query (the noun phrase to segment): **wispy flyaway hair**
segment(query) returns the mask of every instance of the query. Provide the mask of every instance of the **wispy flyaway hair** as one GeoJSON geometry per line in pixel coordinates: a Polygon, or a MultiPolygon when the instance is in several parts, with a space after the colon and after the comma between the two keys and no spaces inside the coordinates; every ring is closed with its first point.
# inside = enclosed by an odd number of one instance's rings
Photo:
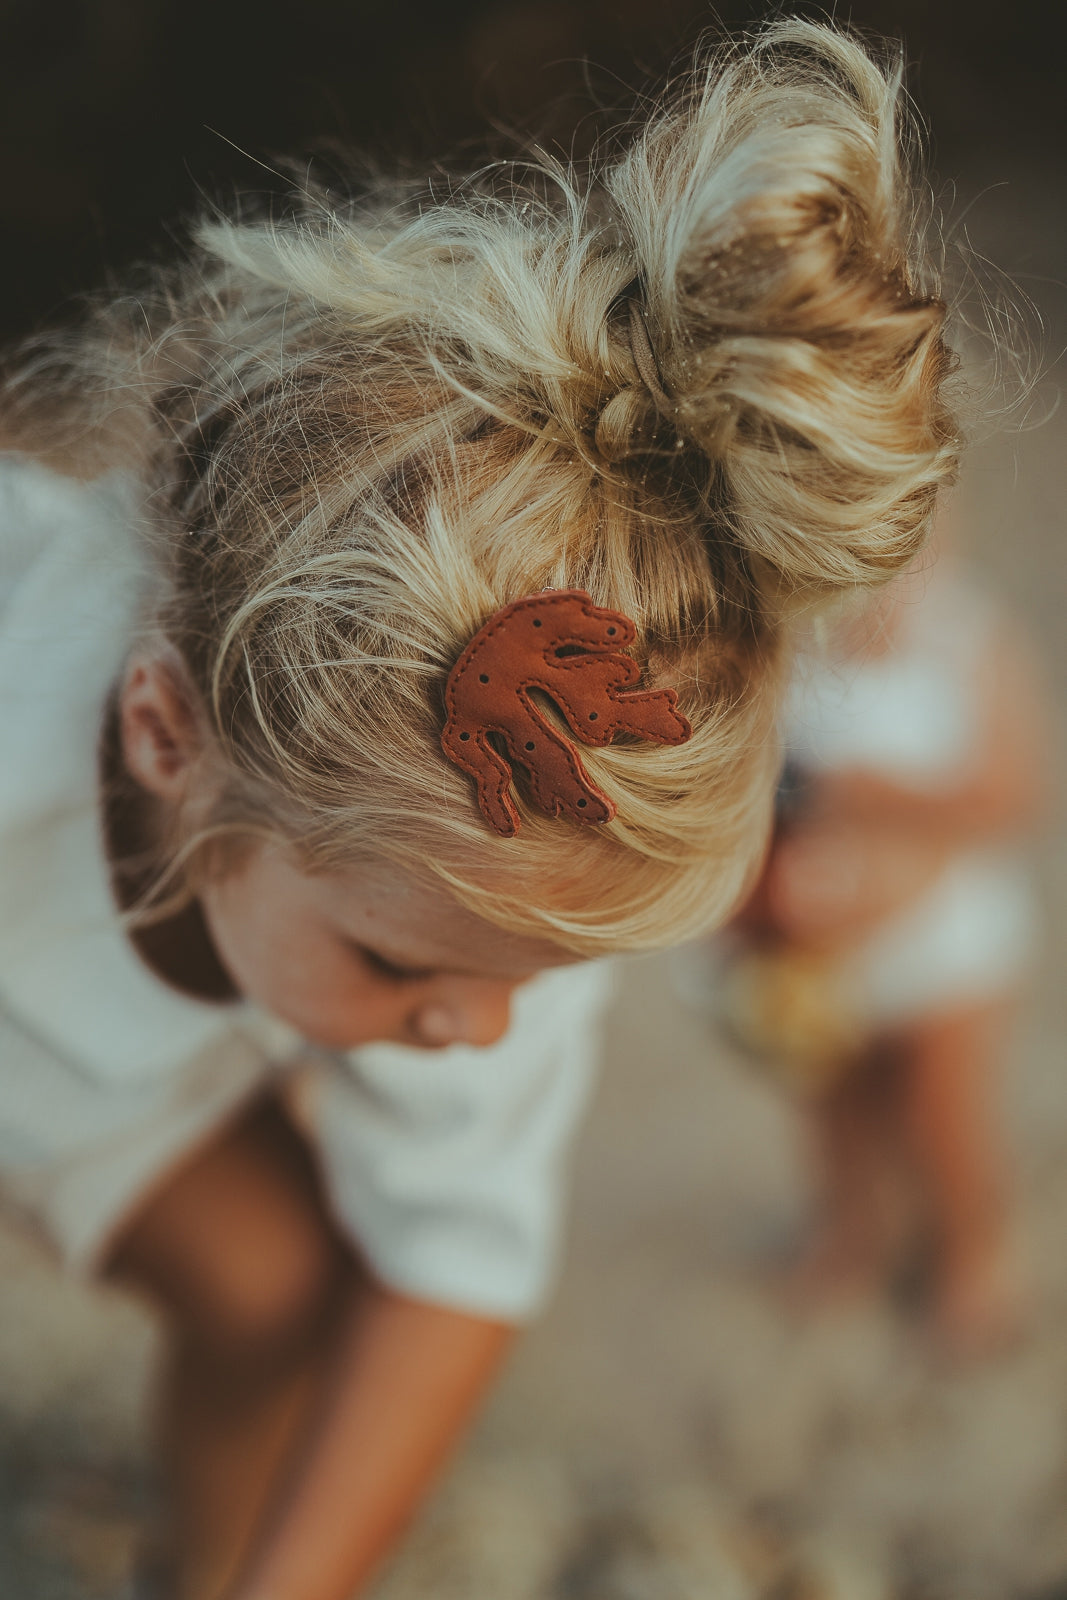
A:
{"type": "Polygon", "coordinates": [[[907,164],[899,63],[828,27],[786,21],[700,58],[688,78],[579,172],[545,157],[490,166],[465,180],[344,201],[309,191],[281,218],[213,216],[199,225],[187,260],[146,291],[103,307],[59,357],[33,357],[35,378],[92,397],[100,430],[153,489],[161,573],[158,631],[181,657],[208,726],[220,825],[268,827],[293,841],[313,865],[383,857],[446,880],[462,900],[501,925],[547,935],[582,953],[665,944],[715,923],[736,898],[765,834],[777,758],[772,726],[792,617],[830,596],[886,580],[919,550],[937,491],[956,470],[956,428],[945,401],[944,307],[925,260],[907,164]],[[439,749],[444,679],[466,642],[497,608],[545,588],[578,588],[636,620],[644,682],[675,687],[695,735],[674,749],[633,742],[582,752],[591,777],[618,805],[617,820],[595,830],[548,818],[523,802],[520,836],[501,840],[485,828],[467,779],[439,749]],[[657,372],[651,384],[636,360],[631,305],[637,304],[657,372]]]}

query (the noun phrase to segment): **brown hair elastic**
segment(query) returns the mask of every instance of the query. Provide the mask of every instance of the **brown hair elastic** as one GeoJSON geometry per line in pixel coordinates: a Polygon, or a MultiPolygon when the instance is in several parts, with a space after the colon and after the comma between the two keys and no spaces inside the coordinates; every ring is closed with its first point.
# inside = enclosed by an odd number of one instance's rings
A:
{"type": "Polygon", "coordinates": [[[616,814],[615,804],[588,778],[573,741],[551,723],[530,693],[539,689],[557,705],[575,736],[589,746],[605,746],[620,732],[674,746],[691,738],[691,725],[676,708],[677,696],[673,689],[641,690],[630,688],[640,676],[638,665],[625,651],[636,639],[636,627],[625,615],[596,605],[583,590],[543,592],[510,604],[491,617],[468,644],[449,675],[445,695],[448,716],[441,740],[446,755],[476,780],[479,805],[488,822],[502,836],[513,837],[521,824],[510,790],[516,763],[526,771],[534,802],[547,813],[582,822],[606,822],[616,814]],[[491,741],[495,734],[507,757],[491,741]]]}

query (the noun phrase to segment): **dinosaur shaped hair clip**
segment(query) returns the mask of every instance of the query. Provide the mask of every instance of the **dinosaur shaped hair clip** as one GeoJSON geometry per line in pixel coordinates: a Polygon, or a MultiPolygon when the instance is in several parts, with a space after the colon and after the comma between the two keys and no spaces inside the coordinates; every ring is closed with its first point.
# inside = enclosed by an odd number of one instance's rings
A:
{"type": "Polygon", "coordinates": [[[514,837],[521,825],[511,792],[515,764],[526,770],[533,801],[547,813],[589,823],[607,822],[617,813],[614,803],[589,779],[573,741],[549,721],[529,691],[540,690],[556,704],[576,738],[588,746],[606,747],[620,731],[660,744],[681,745],[692,736],[691,724],[677,709],[677,693],[671,689],[643,690],[632,688],[640,676],[638,664],[625,652],[637,636],[634,622],[618,612],[595,605],[584,590],[548,591],[514,602],[493,615],[470,641],[449,675],[445,693],[447,719],[441,738],[446,756],[476,779],[478,803],[488,823],[503,837],[514,837]],[[507,755],[503,755],[490,739],[495,734],[507,755]]]}

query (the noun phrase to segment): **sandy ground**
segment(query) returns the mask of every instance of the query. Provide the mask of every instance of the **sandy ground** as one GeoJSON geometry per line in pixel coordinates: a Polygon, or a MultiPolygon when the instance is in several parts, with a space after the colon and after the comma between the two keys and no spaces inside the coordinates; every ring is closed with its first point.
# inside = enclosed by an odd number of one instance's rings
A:
{"type": "MultiPolygon", "coordinates": [[[[1067,849],[1062,830],[1040,854],[1049,928],[1034,1004],[1012,1052],[1004,1115],[1018,1165],[1020,1229],[1035,1302],[1031,1334],[1015,1353],[997,1363],[950,1370],[905,1314],[877,1303],[801,1317],[783,1301],[772,1271],[802,1235],[812,1202],[798,1115],[676,998],[667,957],[632,962],[611,1020],[604,1082],[579,1150],[573,1224],[563,1286],[553,1309],[525,1341],[464,1453],[379,1589],[376,1600],[971,1600],[1067,1596],[1067,1076],[1062,1067],[1066,995],[1058,974],[1067,935],[1067,849]]],[[[0,1593],[4,1600],[118,1600],[139,1516],[152,1497],[144,1418],[152,1329],[129,1302],[63,1282],[25,1237],[0,1231],[0,1593]]],[[[1061,539],[1067,421],[1059,414],[1042,426],[978,446],[961,495],[979,563],[1034,627],[1060,706],[1067,702],[1061,539]]],[[[989,203],[975,226],[1061,326],[1063,241],[1044,231],[1027,243],[1049,193],[1035,178],[989,203]]]]}

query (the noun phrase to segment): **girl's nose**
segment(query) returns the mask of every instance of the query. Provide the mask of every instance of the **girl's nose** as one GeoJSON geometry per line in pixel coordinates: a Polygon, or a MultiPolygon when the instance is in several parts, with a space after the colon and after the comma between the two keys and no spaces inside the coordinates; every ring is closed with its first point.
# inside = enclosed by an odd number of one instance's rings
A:
{"type": "Polygon", "coordinates": [[[482,982],[464,984],[462,988],[442,998],[429,1001],[417,1009],[411,1018],[411,1029],[421,1044],[434,1047],[456,1044],[484,1047],[494,1044],[506,1033],[510,1023],[510,1001],[514,985],[482,982]]]}

